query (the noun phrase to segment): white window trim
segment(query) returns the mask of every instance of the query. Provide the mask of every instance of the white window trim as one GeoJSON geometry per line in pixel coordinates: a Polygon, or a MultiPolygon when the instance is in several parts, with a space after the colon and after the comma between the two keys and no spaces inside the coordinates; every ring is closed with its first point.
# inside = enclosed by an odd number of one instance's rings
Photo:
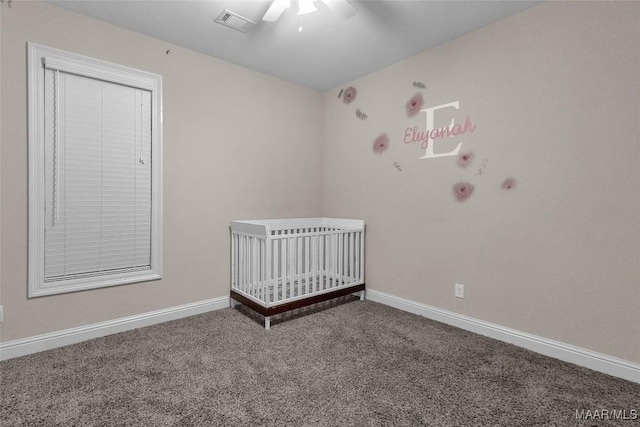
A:
{"type": "Polygon", "coordinates": [[[28,85],[29,117],[28,122],[29,138],[29,247],[28,294],[29,298],[160,279],[162,275],[162,103],[162,76],[32,43],[28,43],[28,85]],[[152,163],[151,194],[152,199],[151,220],[151,269],[142,271],[133,271],[56,281],[45,282],[45,247],[44,242],[45,216],[45,163],[43,143],[44,137],[44,67],[64,71],[84,76],[144,89],[151,91],[152,115],[152,146],[151,159],[152,163]]]}

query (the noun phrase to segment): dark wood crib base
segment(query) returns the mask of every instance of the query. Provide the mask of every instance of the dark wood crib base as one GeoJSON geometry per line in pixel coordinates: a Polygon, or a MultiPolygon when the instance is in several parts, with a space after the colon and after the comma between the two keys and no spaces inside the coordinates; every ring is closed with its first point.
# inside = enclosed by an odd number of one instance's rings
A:
{"type": "Polygon", "coordinates": [[[247,298],[234,290],[230,290],[230,297],[234,300],[250,308],[265,317],[265,329],[269,329],[270,325],[270,316],[318,303],[343,296],[366,290],[365,283],[356,285],[317,295],[311,295],[306,298],[269,307],[265,307],[247,298]]]}

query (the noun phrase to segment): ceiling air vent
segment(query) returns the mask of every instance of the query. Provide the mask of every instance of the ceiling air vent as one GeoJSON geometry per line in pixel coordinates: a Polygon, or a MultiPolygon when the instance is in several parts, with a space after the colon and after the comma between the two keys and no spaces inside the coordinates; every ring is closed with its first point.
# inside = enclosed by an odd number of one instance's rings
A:
{"type": "Polygon", "coordinates": [[[229,11],[225,9],[215,20],[216,22],[243,33],[247,33],[256,23],[248,19],[233,12],[229,11]]]}

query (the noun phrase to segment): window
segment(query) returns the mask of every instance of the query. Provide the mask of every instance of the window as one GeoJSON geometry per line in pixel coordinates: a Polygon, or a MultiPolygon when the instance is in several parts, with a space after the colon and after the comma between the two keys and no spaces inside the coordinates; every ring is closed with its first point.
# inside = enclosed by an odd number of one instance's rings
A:
{"type": "Polygon", "coordinates": [[[34,297],[157,279],[161,278],[161,164],[161,76],[30,43],[29,48],[29,297],[34,297]]]}

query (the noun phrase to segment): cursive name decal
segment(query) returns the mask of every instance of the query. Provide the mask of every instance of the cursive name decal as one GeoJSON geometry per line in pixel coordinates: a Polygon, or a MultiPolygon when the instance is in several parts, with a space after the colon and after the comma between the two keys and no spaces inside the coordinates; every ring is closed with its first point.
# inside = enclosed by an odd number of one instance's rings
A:
{"type": "Polygon", "coordinates": [[[419,158],[424,159],[459,155],[458,154],[463,143],[459,143],[455,149],[449,152],[436,154],[434,151],[435,140],[439,138],[444,138],[453,137],[464,134],[468,132],[470,133],[475,131],[476,125],[472,122],[471,117],[467,115],[463,124],[455,124],[453,118],[448,126],[440,128],[434,128],[434,117],[435,111],[447,108],[452,108],[459,109],[459,101],[453,102],[432,107],[421,109],[420,112],[425,112],[426,118],[426,127],[424,131],[419,131],[416,126],[406,128],[404,135],[404,143],[408,144],[416,142],[421,142],[422,149],[425,149],[425,155],[419,158]],[[432,143],[428,143],[431,139],[432,143]]]}

